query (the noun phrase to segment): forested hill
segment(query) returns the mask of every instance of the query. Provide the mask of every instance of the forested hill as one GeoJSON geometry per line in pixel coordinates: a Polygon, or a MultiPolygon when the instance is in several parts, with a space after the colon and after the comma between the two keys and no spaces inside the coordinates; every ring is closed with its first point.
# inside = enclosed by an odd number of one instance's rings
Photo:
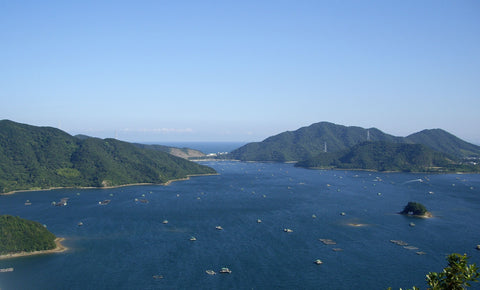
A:
{"type": "Polygon", "coordinates": [[[55,241],[56,237],[43,226],[39,223],[8,215],[0,215],[0,255],[24,252],[30,252],[54,249],[56,246],[55,241]]]}
{"type": "Polygon", "coordinates": [[[354,126],[350,127],[335,124],[327,122],[319,122],[311,125],[307,127],[303,127],[295,131],[288,131],[268,138],[261,142],[249,143],[231,152],[229,158],[246,161],[274,161],[281,162],[305,160],[325,151],[325,145],[328,153],[347,149],[357,144],[368,140],[375,141],[401,142],[402,138],[396,137],[385,133],[375,128],[366,129],[354,126]]]}
{"type": "Polygon", "coordinates": [[[162,151],[170,154],[175,156],[187,159],[197,158],[201,158],[206,156],[207,155],[198,150],[193,149],[189,148],[180,148],[168,146],[154,144],[152,145],[148,144],[132,143],[136,146],[140,148],[156,150],[162,151]]]}
{"type": "Polygon", "coordinates": [[[405,138],[405,142],[410,143],[416,143],[425,145],[437,151],[446,153],[459,158],[467,157],[471,156],[480,157],[480,146],[475,145],[467,142],[441,129],[431,129],[427,130],[424,130],[410,135],[405,138]]]}
{"type": "Polygon", "coordinates": [[[137,183],[163,183],[175,179],[184,178],[190,175],[216,173],[212,168],[200,165],[158,150],[137,147],[132,144],[112,139],[84,138],[76,138],[58,129],[47,127],[39,127],[22,124],[3,119],[0,123],[0,193],[19,190],[40,189],[56,187],[97,187],[114,186],[137,183]]]}
{"type": "Polygon", "coordinates": [[[441,153],[421,144],[414,144],[383,142],[365,142],[354,146],[350,149],[329,153],[322,153],[313,158],[308,159],[297,163],[295,166],[311,168],[361,169],[365,170],[386,171],[419,172],[436,172],[440,173],[449,172],[480,172],[480,167],[469,164],[461,164],[445,153],[441,153]]]}
{"type": "Polygon", "coordinates": [[[393,143],[416,143],[425,145],[440,152],[446,153],[455,157],[460,158],[472,156],[476,157],[480,157],[480,146],[473,145],[460,139],[449,133],[439,129],[422,131],[407,137],[397,137],[383,132],[375,128],[371,128],[367,129],[353,126],[344,126],[326,122],[320,122],[299,129],[295,131],[288,131],[268,138],[261,142],[249,143],[231,152],[228,157],[234,159],[245,161],[270,161],[281,162],[305,160],[314,157],[323,152],[335,152],[347,149],[366,141],[383,141],[393,143]]]}

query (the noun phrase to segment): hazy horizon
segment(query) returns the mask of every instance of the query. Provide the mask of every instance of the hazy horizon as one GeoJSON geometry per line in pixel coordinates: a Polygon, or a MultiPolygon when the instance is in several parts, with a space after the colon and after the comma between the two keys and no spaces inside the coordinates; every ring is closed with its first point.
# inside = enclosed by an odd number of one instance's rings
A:
{"type": "Polygon", "coordinates": [[[47,1],[4,1],[0,3],[0,64],[0,118],[38,126],[53,126],[74,135],[79,134],[138,142],[194,142],[223,141],[244,142],[261,141],[270,136],[324,121],[346,126],[373,127],[396,136],[405,136],[426,129],[441,128],[468,142],[480,145],[480,113],[480,32],[480,1],[442,2],[432,0],[420,1],[243,1],[239,2],[209,1],[47,1]]]}

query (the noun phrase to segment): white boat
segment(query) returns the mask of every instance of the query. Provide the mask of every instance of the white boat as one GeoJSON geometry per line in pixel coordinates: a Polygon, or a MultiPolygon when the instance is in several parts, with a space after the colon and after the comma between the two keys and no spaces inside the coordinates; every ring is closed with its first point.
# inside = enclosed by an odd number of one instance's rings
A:
{"type": "Polygon", "coordinates": [[[80,221],[78,224],[78,226],[83,226],[83,222],[80,221]]]}
{"type": "Polygon", "coordinates": [[[315,260],[314,263],[318,265],[323,264],[323,262],[319,259],[315,260]]]}
{"type": "Polygon", "coordinates": [[[197,240],[196,237],[193,236],[188,240],[192,241],[196,241],[197,240]]]}
{"type": "Polygon", "coordinates": [[[232,272],[229,268],[225,267],[224,267],[218,272],[224,274],[226,274],[224,273],[231,274],[232,272]]]}
{"type": "Polygon", "coordinates": [[[165,220],[161,223],[165,224],[168,224],[168,220],[165,220]]]}
{"type": "Polygon", "coordinates": [[[263,221],[261,219],[257,219],[257,223],[261,223],[263,221]]]}
{"type": "Polygon", "coordinates": [[[210,275],[216,275],[216,272],[212,270],[206,270],[206,273],[210,275]]]}
{"type": "Polygon", "coordinates": [[[10,267],[12,268],[4,268],[0,269],[0,272],[3,272],[1,273],[6,272],[13,272],[14,270],[14,268],[10,267]]]}
{"type": "Polygon", "coordinates": [[[285,227],[284,232],[291,233],[293,232],[293,230],[288,228],[286,228],[285,227]]]}
{"type": "Polygon", "coordinates": [[[218,230],[222,230],[224,229],[220,226],[219,226],[214,227],[218,230]]]}

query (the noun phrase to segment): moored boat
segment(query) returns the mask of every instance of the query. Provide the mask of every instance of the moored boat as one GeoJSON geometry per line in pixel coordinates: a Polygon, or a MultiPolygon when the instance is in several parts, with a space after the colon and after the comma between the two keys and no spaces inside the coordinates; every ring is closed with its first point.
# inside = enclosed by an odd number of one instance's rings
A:
{"type": "Polygon", "coordinates": [[[216,275],[216,272],[212,270],[206,270],[206,273],[210,275],[216,275]]]}
{"type": "Polygon", "coordinates": [[[224,267],[218,272],[223,274],[227,273],[225,274],[231,274],[232,272],[229,268],[225,267],[224,267]]]}
{"type": "Polygon", "coordinates": [[[106,200],[100,201],[99,200],[99,205],[107,205],[112,201],[107,199],[106,200]]]}
{"type": "Polygon", "coordinates": [[[319,259],[318,259],[313,262],[318,265],[323,264],[323,263],[324,262],[319,259]]]}

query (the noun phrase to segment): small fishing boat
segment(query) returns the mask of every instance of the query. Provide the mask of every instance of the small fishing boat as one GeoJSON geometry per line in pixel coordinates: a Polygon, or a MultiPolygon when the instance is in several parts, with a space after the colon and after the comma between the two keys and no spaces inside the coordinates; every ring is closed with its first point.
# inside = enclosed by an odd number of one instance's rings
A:
{"type": "Polygon", "coordinates": [[[231,274],[232,272],[229,268],[225,267],[223,267],[219,272],[219,273],[226,274],[231,274]]]}
{"type": "Polygon", "coordinates": [[[318,265],[320,265],[324,263],[319,259],[318,259],[313,262],[318,265]]]}
{"type": "Polygon", "coordinates": [[[210,275],[216,275],[216,272],[212,270],[206,270],[206,273],[210,275]]]}
{"type": "Polygon", "coordinates": [[[220,226],[219,226],[214,227],[218,230],[222,230],[224,229],[220,226]]]}
{"type": "Polygon", "coordinates": [[[11,267],[9,268],[4,268],[0,269],[1,274],[2,273],[7,272],[13,272],[14,270],[15,269],[11,267]]]}
{"type": "Polygon", "coordinates": [[[106,200],[100,201],[99,200],[99,205],[107,205],[112,201],[107,199],[106,200]]]}
{"type": "Polygon", "coordinates": [[[168,224],[168,220],[165,220],[161,223],[165,224],[168,224]]]}
{"type": "Polygon", "coordinates": [[[192,241],[196,241],[197,240],[196,237],[193,236],[188,240],[192,241]]]}
{"type": "Polygon", "coordinates": [[[288,233],[292,233],[294,231],[292,229],[286,228],[285,227],[284,232],[288,233]]]}

